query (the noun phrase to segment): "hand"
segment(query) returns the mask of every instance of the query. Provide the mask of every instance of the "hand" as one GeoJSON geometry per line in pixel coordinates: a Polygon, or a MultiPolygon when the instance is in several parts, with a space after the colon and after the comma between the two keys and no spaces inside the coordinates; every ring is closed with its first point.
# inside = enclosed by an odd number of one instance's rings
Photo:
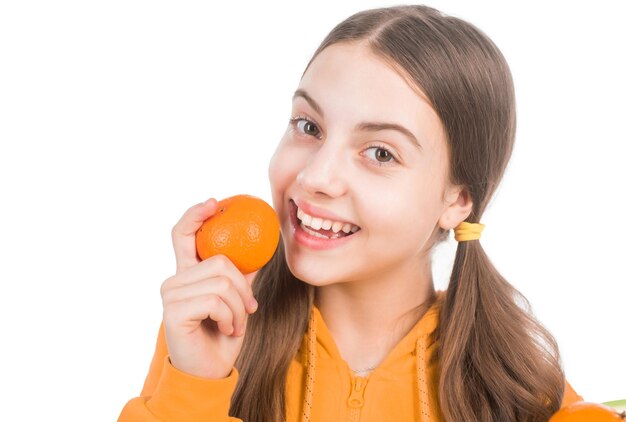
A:
{"type": "Polygon", "coordinates": [[[184,372],[201,377],[215,379],[228,377],[241,350],[248,315],[256,311],[257,306],[251,288],[256,272],[243,275],[225,255],[216,255],[201,262],[196,252],[195,234],[205,220],[215,214],[218,208],[216,199],[211,198],[209,201],[195,205],[187,210],[172,230],[172,238],[176,261],[176,274],[163,282],[161,289],[164,329],[170,360],[173,366],[184,372]]]}

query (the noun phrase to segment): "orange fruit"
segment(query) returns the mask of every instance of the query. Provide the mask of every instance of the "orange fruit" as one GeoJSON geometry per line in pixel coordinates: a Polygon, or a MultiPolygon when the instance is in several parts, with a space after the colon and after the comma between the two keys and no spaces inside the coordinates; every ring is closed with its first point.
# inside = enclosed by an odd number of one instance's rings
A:
{"type": "Polygon", "coordinates": [[[237,195],[218,201],[218,208],[215,214],[203,222],[201,226],[196,233],[196,249],[201,261],[220,253],[227,256],[242,273],[246,274],[256,271],[265,265],[272,257],[277,247],[279,240],[279,218],[271,206],[261,199],[250,195],[237,195]]]}
{"type": "Polygon", "coordinates": [[[622,422],[626,420],[626,412],[619,413],[615,409],[603,404],[579,401],[562,408],[551,417],[549,421],[550,422],[622,422]]]}

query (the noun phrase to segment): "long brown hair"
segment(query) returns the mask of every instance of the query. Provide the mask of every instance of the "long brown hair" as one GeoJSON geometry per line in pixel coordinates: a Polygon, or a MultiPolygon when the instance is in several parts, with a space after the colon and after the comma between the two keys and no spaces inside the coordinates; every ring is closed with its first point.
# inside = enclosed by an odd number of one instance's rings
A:
{"type": "MultiPolygon", "coordinates": [[[[473,203],[467,222],[478,222],[502,178],[513,149],[516,121],[514,88],[509,68],[501,52],[485,34],[470,23],[425,6],[398,6],[367,10],[354,14],[333,28],[314,53],[309,65],[324,48],[339,42],[365,42],[373,53],[390,64],[413,86],[417,86],[425,93],[441,120],[446,131],[449,160],[448,183],[465,187],[473,203]]],[[[438,402],[446,421],[546,421],[560,406],[564,389],[564,378],[557,345],[553,337],[532,315],[527,301],[493,266],[478,240],[459,242],[447,292],[441,306],[439,325],[431,340],[437,342],[437,352],[433,354],[439,369],[438,402]]],[[[287,371],[305,332],[313,301],[313,288],[295,278],[287,268],[282,241],[272,261],[258,273],[253,289],[261,307],[250,317],[242,352],[235,363],[241,375],[231,404],[231,414],[249,422],[285,421],[285,383],[287,371]]],[[[448,238],[449,232],[438,227],[434,245],[448,238]]]]}

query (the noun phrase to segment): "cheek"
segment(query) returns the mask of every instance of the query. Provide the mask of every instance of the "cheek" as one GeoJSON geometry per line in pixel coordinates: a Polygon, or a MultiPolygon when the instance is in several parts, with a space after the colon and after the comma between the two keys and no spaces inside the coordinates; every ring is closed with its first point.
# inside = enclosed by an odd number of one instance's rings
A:
{"type": "Polygon", "coordinates": [[[296,178],[299,171],[299,161],[301,161],[296,151],[289,147],[286,140],[283,139],[275,151],[270,161],[268,172],[269,179],[271,188],[273,193],[280,195],[281,191],[285,190],[296,178]]]}
{"type": "Polygon", "coordinates": [[[437,188],[433,180],[427,180],[426,175],[415,173],[406,173],[403,177],[390,182],[386,179],[384,184],[377,185],[379,178],[367,184],[368,190],[363,192],[363,197],[368,198],[368,202],[360,207],[366,214],[365,219],[370,222],[376,222],[375,231],[385,233],[394,233],[394,237],[398,237],[410,242],[414,239],[419,239],[430,232],[438,216],[439,205],[437,188]]]}

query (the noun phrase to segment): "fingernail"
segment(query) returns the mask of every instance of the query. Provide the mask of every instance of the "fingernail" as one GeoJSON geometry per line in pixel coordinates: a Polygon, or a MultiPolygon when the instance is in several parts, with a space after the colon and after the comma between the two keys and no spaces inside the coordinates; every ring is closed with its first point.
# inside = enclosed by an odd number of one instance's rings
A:
{"type": "Polygon", "coordinates": [[[258,307],[258,303],[254,298],[250,300],[249,305],[249,306],[253,313],[254,312],[257,310],[258,307]]]}

